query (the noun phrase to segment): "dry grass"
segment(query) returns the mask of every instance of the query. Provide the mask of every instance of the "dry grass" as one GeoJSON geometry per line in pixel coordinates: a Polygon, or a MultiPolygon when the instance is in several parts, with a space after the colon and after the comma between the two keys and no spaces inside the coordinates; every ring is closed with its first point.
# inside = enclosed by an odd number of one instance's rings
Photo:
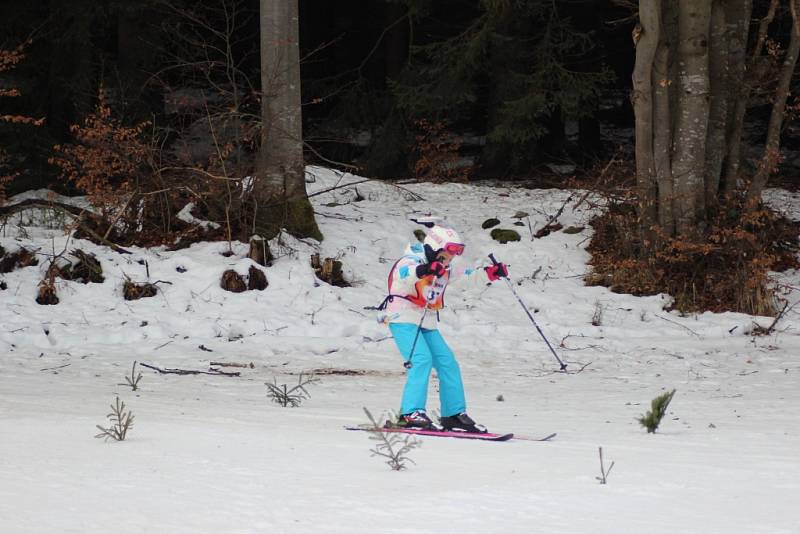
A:
{"type": "Polygon", "coordinates": [[[591,221],[595,231],[588,249],[592,256],[590,263],[592,270],[584,279],[588,285],[604,285],[615,292],[637,295],[669,294],[675,299],[672,308],[685,312],[708,311],[733,311],[757,315],[775,315],[775,302],[768,278],[769,272],[798,267],[797,251],[798,225],[764,207],[749,211],[735,205],[719,210],[719,215],[712,219],[704,235],[694,240],[661,237],[659,245],[647,245],[641,237],[635,212],[627,205],[613,205],[607,212],[591,221]]]}

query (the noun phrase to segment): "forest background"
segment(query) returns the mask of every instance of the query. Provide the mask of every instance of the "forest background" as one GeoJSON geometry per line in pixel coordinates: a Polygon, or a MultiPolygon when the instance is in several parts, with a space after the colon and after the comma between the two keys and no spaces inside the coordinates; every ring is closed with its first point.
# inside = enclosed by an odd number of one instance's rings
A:
{"type": "Polygon", "coordinates": [[[776,312],[765,278],[770,270],[794,266],[795,226],[760,207],[761,192],[768,180],[792,187],[800,160],[792,119],[798,104],[792,92],[799,44],[795,1],[757,0],[703,2],[492,0],[423,0],[270,2],[265,0],[144,0],[137,2],[52,1],[3,3],[0,174],[5,195],[45,187],[58,192],[88,194],[100,215],[83,215],[82,231],[107,243],[184,246],[201,239],[247,239],[255,233],[271,238],[283,227],[298,236],[322,238],[305,195],[303,163],[317,163],[381,180],[458,181],[502,180],[530,187],[583,187],[611,198],[607,215],[596,222],[592,246],[594,273],[586,281],[637,294],[671,293],[680,309],[729,309],[767,315],[776,312]],[[191,203],[193,215],[216,225],[196,227],[176,216],[191,203]],[[658,115],[670,103],[666,121],[658,115]]]}

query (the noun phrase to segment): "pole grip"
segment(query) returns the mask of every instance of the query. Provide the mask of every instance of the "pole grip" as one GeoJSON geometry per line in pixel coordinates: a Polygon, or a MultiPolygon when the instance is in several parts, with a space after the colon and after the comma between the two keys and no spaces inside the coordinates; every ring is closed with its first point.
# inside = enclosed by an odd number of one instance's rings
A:
{"type": "MultiPolygon", "coordinates": [[[[491,260],[494,266],[495,265],[496,266],[502,264],[495,258],[493,253],[489,253],[488,256],[491,260]]],[[[510,283],[507,272],[507,270],[505,275],[501,275],[506,281],[510,283]]]]}

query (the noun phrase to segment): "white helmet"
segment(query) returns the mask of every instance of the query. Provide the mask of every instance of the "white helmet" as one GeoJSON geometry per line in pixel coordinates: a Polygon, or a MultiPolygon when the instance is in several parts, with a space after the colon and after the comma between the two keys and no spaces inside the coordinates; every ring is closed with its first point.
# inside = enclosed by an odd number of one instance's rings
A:
{"type": "Polygon", "coordinates": [[[426,236],[423,243],[429,246],[435,251],[444,250],[453,255],[462,255],[464,248],[464,244],[458,233],[451,228],[437,224],[426,230],[426,236]]]}

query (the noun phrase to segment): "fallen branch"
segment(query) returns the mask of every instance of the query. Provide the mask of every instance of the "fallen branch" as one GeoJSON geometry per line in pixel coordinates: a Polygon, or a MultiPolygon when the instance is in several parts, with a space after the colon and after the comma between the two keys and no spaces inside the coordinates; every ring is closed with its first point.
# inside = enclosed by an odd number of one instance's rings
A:
{"type": "Polygon", "coordinates": [[[100,242],[108,246],[116,252],[124,254],[131,254],[131,252],[115,244],[97,233],[86,225],[82,224],[83,214],[76,219],[77,223],[81,229],[96,239],[100,242]]]}
{"type": "Polygon", "coordinates": [[[763,327],[754,322],[753,330],[752,328],[751,333],[753,335],[763,335],[765,336],[771,334],[775,328],[778,322],[784,315],[799,303],[796,303],[790,307],[788,301],[785,301],[782,309],[776,316],[770,325],[766,328],[763,327]]]}
{"type": "Polygon", "coordinates": [[[424,197],[408,189],[401,186],[401,184],[417,184],[420,182],[416,180],[408,182],[402,182],[396,183],[388,182],[385,184],[404,192],[411,197],[407,200],[416,201],[425,201],[424,197]]]}
{"type": "Polygon", "coordinates": [[[593,187],[589,187],[586,191],[581,197],[573,206],[573,212],[575,212],[582,203],[587,200],[588,196],[599,189],[599,186],[608,170],[616,161],[616,155],[610,159],[597,178],[593,187]]]}
{"type": "MultiPolygon", "coordinates": [[[[567,374],[578,374],[582,372],[594,362],[589,362],[584,364],[577,370],[574,369],[562,371],[560,370],[540,370],[541,372],[531,376],[541,377],[558,374],[560,375],[567,374]]],[[[519,374],[516,376],[529,376],[524,374],[519,374]]]]}
{"type": "Polygon", "coordinates": [[[235,377],[240,377],[240,372],[227,372],[212,368],[207,371],[181,369],[175,368],[164,368],[164,369],[144,363],[140,363],[141,366],[154,370],[162,374],[192,375],[202,374],[235,377]]]}
{"type": "Polygon", "coordinates": [[[549,219],[545,225],[545,228],[552,225],[552,224],[557,222],[558,218],[560,217],[564,210],[567,204],[573,199],[573,195],[571,193],[567,198],[562,204],[556,213],[552,216],[549,219]]]}
{"type": "Polygon", "coordinates": [[[372,181],[372,179],[364,179],[356,181],[338,185],[308,194],[308,198],[314,197],[326,193],[336,190],[344,188],[363,183],[372,181]]]}
{"type": "Polygon", "coordinates": [[[223,362],[210,362],[209,365],[214,366],[225,367],[248,368],[253,369],[254,365],[252,362],[248,363],[223,362]]]}
{"type": "Polygon", "coordinates": [[[72,365],[69,363],[58,366],[47,368],[40,369],[40,371],[48,371],[60,369],[72,365]]]}
{"type": "Polygon", "coordinates": [[[27,199],[20,202],[4,206],[0,206],[0,216],[7,217],[23,210],[31,208],[56,209],[77,216],[81,215],[84,209],[74,206],[54,201],[39,199],[27,199]]]}
{"type": "Polygon", "coordinates": [[[97,217],[87,213],[85,209],[80,208],[63,203],[38,199],[28,199],[15,204],[4,206],[0,206],[0,217],[7,217],[21,211],[32,208],[50,209],[60,211],[72,216],[74,216],[76,224],[85,232],[94,238],[99,242],[108,246],[118,253],[130,254],[131,252],[113,243],[96,232],[82,221],[87,217],[93,217],[99,220],[97,217]]]}
{"type": "Polygon", "coordinates": [[[657,317],[661,319],[676,325],[688,331],[694,335],[698,337],[702,337],[698,333],[691,329],[677,322],[662,316],[658,314],[653,314],[657,317]]]}

